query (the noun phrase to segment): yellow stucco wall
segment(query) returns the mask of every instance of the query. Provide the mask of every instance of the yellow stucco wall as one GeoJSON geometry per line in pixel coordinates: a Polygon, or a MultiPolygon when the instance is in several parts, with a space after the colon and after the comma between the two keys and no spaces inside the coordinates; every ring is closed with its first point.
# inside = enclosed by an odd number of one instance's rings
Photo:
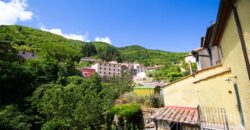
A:
{"type": "Polygon", "coordinates": [[[196,93],[195,86],[194,88],[192,81],[196,78],[191,77],[186,79],[180,82],[176,82],[176,83],[169,86],[163,88],[164,94],[164,102],[165,106],[181,106],[196,107],[198,104],[197,91],[196,93]]]}
{"type": "Polygon", "coordinates": [[[154,93],[154,89],[142,88],[134,88],[133,91],[137,96],[144,96],[153,95],[154,93]]]}
{"type": "MultiPolygon", "coordinates": [[[[223,66],[227,67],[231,67],[232,72],[232,76],[233,75],[237,76],[237,81],[239,89],[240,96],[243,108],[243,113],[245,118],[246,128],[246,129],[250,129],[250,86],[249,79],[247,73],[245,62],[243,55],[241,46],[240,41],[237,30],[236,25],[233,14],[231,14],[231,15],[225,29],[224,33],[222,37],[221,44],[223,52],[223,56],[222,62],[223,66]]],[[[250,1],[246,0],[237,0],[235,4],[236,8],[237,8],[241,24],[247,48],[248,48],[248,58],[250,58],[250,5],[250,1]]]]}
{"type": "Polygon", "coordinates": [[[164,104],[167,106],[186,106],[195,107],[199,105],[201,106],[208,107],[221,108],[225,108],[228,116],[228,118],[230,125],[237,125],[240,123],[239,114],[237,107],[236,97],[234,92],[233,83],[225,80],[229,78],[227,77],[232,77],[230,71],[225,71],[229,69],[219,66],[218,66],[205,71],[200,72],[193,77],[190,77],[183,80],[179,82],[177,82],[168,86],[164,87],[164,104]],[[196,83],[194,82],[196,81],[200,81],[198,80],[203,79],[206,77],[211,77],[207,79],[196,83]],[[220,73],[222,73],[216,76],[212,76],[212,75],[220,73]],[[233,91],[230,95],[229,91],[233,91]]]}
{"type": "Polygon", "coordinates": [[[212,78],[208,80],[197,83],[195,86],[198,93],[199,103],[201,106],[205,106],[217,108],[225,108],[227,115],[228,120],[230,125],[236,126],[240,124],[240,121],[236,97],[234,90],[233,82],[229,82],[225,80],[232,76],[231,75],[230,73],[226,73],[212,78]],[[229,93],[230,90],[233,93],[229,93]]]}

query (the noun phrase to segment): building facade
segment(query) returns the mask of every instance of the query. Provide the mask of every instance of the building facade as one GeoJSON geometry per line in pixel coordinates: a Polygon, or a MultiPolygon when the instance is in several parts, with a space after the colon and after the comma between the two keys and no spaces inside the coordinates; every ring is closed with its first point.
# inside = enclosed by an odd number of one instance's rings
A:
{"type": "Polygon", "coordinates": [[[101,76],[102,77],[120,76],[121,76],[121,72],[122,72],[121,68],[121,64],[116,62],[106,62],[102,61],[104,62],[98,62],[91,67],[96,70],[97,74],[101,76]]]}
{"type": "MultiPolygon", "coordinates": [[[[192,75],[183,78],[164,87],[164,102],[165,106],[176,106],[197,107],[197,106],[213,108],[213,109],[224,108],[226,115],[226,121],[227,127],[223,127],[223,129],[231,129],[235,130],[246,129],[250,129],[250,66],[249,62],[250,52],[250,0],[222,0],[218,12],[216,23],[208,28],[206,36],[201,43],[201,47],[192,52],[196,58],[198,66],[200,67],[197,72],[192,75]]],[[[210,124],[210,129],[216,129],[212,126],[220,126],[219,120],[214,122],[205,122],[210,124]]],[[[203,124],[205,120],[199,120],[199,125],[203,124]]],[[[212,115],[207,118],[212,118],[212,115]]]]}
{"type": "Polygon", "coordinates": [[[133,75],[137,75],[141,73],[145,72],[146,68],[143,66],[137,63],[135,63],[132,65],[133,75]]]}
{"type": "Polygon", "coordinates": [[[127,72],[133,76],[134,76],[140,73],[145,71],[144,67],[139,64],[135,63],[118,63],[114,61],[110,62],[102,61],[101,62],[97,62],[97,63],[91,66],[91,68],[95,69],[98,75],[100,75],[102,77],[107,77],[118,76],[122,76],[120,75],[124,72],[127,72]]]}
{"type": "Polygon", "coordinates": [[[19,51],[17,55],[21,57],[22,57],[22,58],[27,60],[28,59],[33,59],[38,57],[38,55],[33,52],[25,51],[19,51]]]}
{"type": "Polygon", "coordinates": [[[86,68],[81,69],[82,76],[86,78],[89,78],[96,73],[95,69],[91,68],[84,67],[86,68]]]}
{"type": "Polygon", "coordinates": [[[196,63],[196,59],[191,53],[186,56],[185,57],[185,63],[196,63]]]}
{"type": "Polygon", "coordinates": [[[148,96],[153,95],[160,94],[160,87],[158,86],[136,86],[133,88],[133,92],[138,96],[148,96]]]}

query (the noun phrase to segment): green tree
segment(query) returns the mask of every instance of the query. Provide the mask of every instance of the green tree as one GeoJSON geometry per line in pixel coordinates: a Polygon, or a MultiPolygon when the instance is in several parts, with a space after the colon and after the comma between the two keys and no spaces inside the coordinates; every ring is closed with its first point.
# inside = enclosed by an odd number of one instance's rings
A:
{"type": "Polygon", "coordinates": [[[107,89],[107,93],[109,93],[108,95],[113,97],[113,101],[114,100],[124,93],[132,90],[132,81],[131,77],[128,73],[124,73],[120,76],[122,77],[117,76],[111,77],[107,79],[104,81],[105,89],[107,89]]]}
{"type": "Polygon", "coordinates": [[[95,46],[91,43],[85,43],[82,47],[82,51],[81,49],[83,56],[89,57],[97,54],[97,50],[95,46]]]}
{"type": "Polygon", "coordinates": [[[184,76],[184,75],[181,71],[179,66],[175,65],[166,65],[165,67],[150,74],[154,77],[155,80],[165,80],[171,82],[172,82],[184,76]]]}
{"type": "Polygon", "coordinates": [[[29,130],[31,126],[31,124],[29,122],[29,117],[24,114],[17,109],[18,108],[12,105],[8,106],[3,107],[5,108],[0,109],[0,129],[2,130],[6,129],[7,130],[11,129],[15,130],[20,129],[25,130],[29,130]]]}
{"type": "Polygon", "coordinates": [[[68,83],[65,87],[59,84],[51,84],[43,85],[37,89],[34,93],[32,97],[32,101],[42,115],[46,116],[46,120],[43,126],[44,129],[48,127],[55,128],[55,127],[60,128],[66,128],[79,129],[88,128],[95,129],[95,127],[103,123],[104,116],[103,112],[108,109],[104,102],[105,102],[104,98],[104,93],[102,93],[102,88],[99,77],[95,76],[89,79],[83,79],[82,77],[75,76],[71,77],[68,77],[68,83]]]}
{"type": "Polygon", "coordinates": [[[5,35],[3,40],[6,41],[12,42],[10,41],[12,41],[12,37],[8,34],[5,35]]]}
{"type": "Polygon", "coordinates": [[[25,69],[25,67],[16,62],[14,62],[4,61],[0,60],[0,75],[1,73],[0,80],[0,104],[4,104],[15,103],[22,101],[32,90],[32,86],[33,80],[30,71],[25,69]]]}
{"type": "Polygon", "coordinates": [[[99,53],[99,57],[103,60],[107,61],[111,61],[114,60],[120,62],[122,61],[119,51],[113,46],[109,45],[106,45],[99,53]]]}

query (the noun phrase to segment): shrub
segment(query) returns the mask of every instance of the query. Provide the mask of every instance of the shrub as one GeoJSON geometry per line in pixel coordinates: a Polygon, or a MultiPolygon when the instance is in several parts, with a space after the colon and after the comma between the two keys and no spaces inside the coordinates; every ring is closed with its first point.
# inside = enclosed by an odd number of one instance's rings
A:
{"type": "Polygon", "coordinates": [[[126,128],[127,129],[132,129],[133,126],[133,129],[142,129],[142,112],[139,104],[119,104],[114,106],[110,109],[110,113],[111,113],[118,116],[118,123],[119,127],[123,129],[124,125],[126,128]]]}
{"type": "Polygon", "coordinates": [[[159,95],[160,94],[154,95],[142,96],[138,96],[133,93],[134,92],[128,92],[130,93],[126,93],[121,96],[120,97],[120,102],[123,104],[130,103],[134,103],[144,105],[150,107],[156,107],[156,108],[164,106],[163,96],[159,95]]]}
{"type": "Polygon", "coordinates": [[[158,95],[152,95],[148,96],[145,102],[146,105],[152,107],[158,108],[164,106],[163,96],[162,98],[162,96],[157,94],[158,95]]]}

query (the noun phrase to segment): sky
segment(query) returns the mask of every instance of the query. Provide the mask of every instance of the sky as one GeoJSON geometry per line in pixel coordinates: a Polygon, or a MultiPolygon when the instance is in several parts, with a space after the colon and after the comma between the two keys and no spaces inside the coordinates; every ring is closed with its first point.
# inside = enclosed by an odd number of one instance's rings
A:
{"type": "Polygon", "coordinates": [[[27,26],[51,32],[65,37],[69,39],[75,39],[83,41],[102,41],[107,42],[117,47],[121,47],[131,45],[139,45],[151,49],[155,49],[178,52],[189,51],[198,47],[200,43],[200,38],[205,35],[208,26],[215,22],[218,10],[219,2],[221,0],[0,0],[0,25],[11,25],[15,24],[27,26]]]}

